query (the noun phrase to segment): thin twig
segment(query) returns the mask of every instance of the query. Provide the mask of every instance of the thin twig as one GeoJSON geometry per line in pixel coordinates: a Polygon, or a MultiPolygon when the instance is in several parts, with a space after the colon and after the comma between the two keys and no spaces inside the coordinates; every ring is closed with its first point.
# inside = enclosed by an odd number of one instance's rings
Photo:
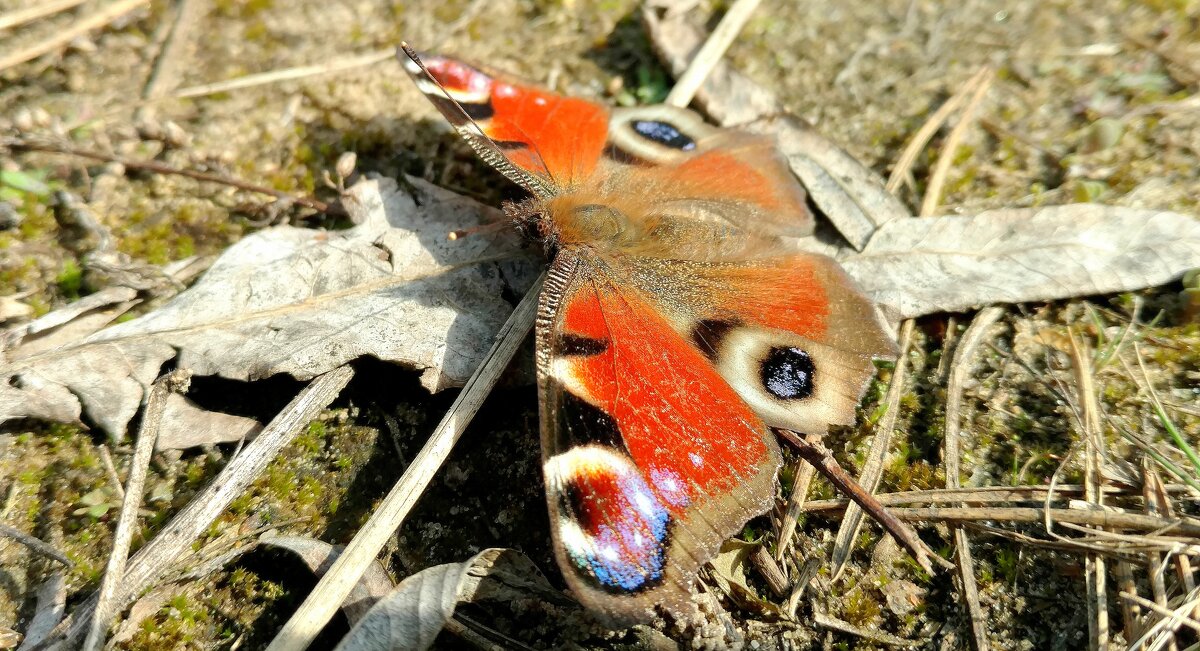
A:
{"type": "Polygon", "coordinates": [[[871,492],[862,487],[838,465],[831,452],[823,446],[815,445],[792,432],[785,430],[776,431],[794,447],[799,455],[818,470],[839,490],[848,496],[857,506],[877,520],[884,529],[906,548],[921,567],[931,576],[934,572],[929,560],[932,558],[941,565],[954,569],[947,562],[927,547],[920,539],[916,531],[896,518],[874,498],[871,492]]]}
{"type": "MultiPolygon", "coordinates": [[[[1005,308],[993,306],[981,310],[974,318],[964,334],[954,353],[947,381],[944,447],[946,488],[952,490],[960,487],[961,429],[962,415],[961,410],[966,380],[970,377],[975,352],[991,327],[1005,314],[1005,308]]],[[[989,648],[985,618],[980,601],[974,573],[974,565],[968,536],[964,528],[954,528],[954,534],[957,565],[970,623],[973,644],[977,651],[985,651],[989,648]]]]}
{"type": "Polygon", "coordinates": [[[496,341],[483,362],[468,381],[446,415],[401,477],[319,581],[317,585],[270,643],[267,651],[300,651],[306,648],[336,612],[369,565],[374,562],[380,550],[399,527],[485,400],[532,327],[537,310],[539,292],[545,273],[523,298],[499,332],[496,341]]]}
{"type": "Polygon", "coordinates": [[[10,538],[25,546],[35,552],[52,559],[68,567],[73,567],[74,563],[64,554],[51,545],[8,525],[0,524],[0,537],[10,538]]]}
{"type": "Polygon", "coordinates": [[[985,77],[976,87],[959,120],[948,136],[935,164],[935,168],[928,181],[920,212],[922,216],[932,214],[940,202],[943,188],[951,167],[956,157],[955,153],[967,130],[972,124],[975,112],[982,101],[991,85],[992,79],[990,66],[980,72],[985,77]]]}
{"type": "Polygon", "coordinates": [[[208,486],[198,494],[150,541],[133,556],[106,612],[96,612],[97,595],[93,594],[75,609],[71,616],[58,628],[64,646],[71,649],[84,636],[93,614],[107,620],[127,605],[169,568],[183,557],[191,545],[209,526],[212,521],[261,474],[283,447],[290,443],[306,424],[312,420],[336,398],[355,373],[349,366],[342,366],[312,380],[240,454],[232,460],[208,486]]]}
{"type": "MultiPolygon", "coordinates": [[[[1169,532],[1181,536],[1200,537],[1200,523],[1177,519],[1169,519],[1136,513],[1115,513],[1108,511],[1090,511],[1037,507],[889,507],[888,511],[898,519],[907,522],[971,522],[990,521],[1014,523],[1044,523],[1046,516],[1055,521],[1080,525],[1161,534],[1169,532]]],[[[820,512],[829,513],[838,509],[824,509],[820,512]]]]}
{"type": "MultiPolygon", "coordinates": [[[[875,493],[882,476],[884,461],[889,450],[899,411],[899,405],[903,392],[907,369],[907,358],[915,323],[907,319],[900,329],[899,353],[885,399],[886,411],[875,428],[875,433],[857,483],[868,493],[875,493]]],[[[837,534],[831,556],[831,577],[835,581],[844,570],[858,536],[862,523],[863,511],[855,502],[848,507],[837,534]]]]}
{"type": "MultiPolygon", "coordinates": [[[[1160,481],[1154,471],[1153,462],[1146,454],[1143,458],[1143,491],[1145,512],[1149,515],[1156,516],[1160,514],[1160,507],[1164,505],[1156,499],[1160,481]]],[[[1156,569],[1161,566],[1163,559],[1161,552],[1154,550],[1146,552],[1148,580],[1155,603],[1166,608],[1167,596],[1163,573],[1156,569]]],[[[1169,651],[1177,651],[1178,645],[1172,632],[1168,632],[1166,643],[1169,651]]],[[[1122,605],[1130,608],[1134,607],[1135,602],[1124,600],[1122,605]]],[[[1136,585],[1132,589],[1123,588],[1123,592],[1136,593],[1136,585]]],[[[1133,640],[1137,636],[1127,636],[1127,640],[1133,640]]],[[[1169,516],[1169,512],[1163,510],[1162,514],[1169,516]]]]}
{"type": "Polygon", "coordinates": [[[88,0],[41,0],[31,6],[26,8],[14,10],[0,16],[0,30],[5,30],[57,13],[70,9],[88,0]]]}
{"type": "Polygon", "coordinates": [[[964,104],[967,98],[979,85],[989,69],[984,67],[968,80],[963,87],[930,116],[908,142],[898,159],[886,183],[886,189],[893,194],[897,192],[910,172],[918,157],[937,131],[942,127],[952,114],[964,104]]]}
{"type": "Polygon", "coordinates": [[[763,545],[755,547],[750,556],[750,561],[763,578],[774,595],[779,598],[787,596],[789,592],[789,586],[787,578],[783,570],[763,545]]]}
{"type": "MultiPolygon", "coordinates": [[[[109,606],[118,584],[122,581],[130,547],[135,532],[150,460],[162,422],[168,395],[172,392],[185,392],[191,376],[189,371],[180,370],[161,377],[153,383],[148,397],[129,470],[121,508],[113,536],[113,544],[97,596],[96,612],[101,613],[111,612],[109,606]]],[[[83,651],[96,651],[103,646],[111,621],[97,616],[92,618],[87,636],[82,647],[83,651]]]]}
{"type": "Polygon", "coordinates": [[[65,46],[75,39],[92,30],[103,26],[143,5],[148,4],[150,0],[119,0],[81,19],[48,39],[0,58],[0,71],[36,58],[65,46]]]}
{"type": "Polygon", "coordinates": [[[684,74],[679,77],[664,102],[669,105],[683,107],[689,105],[697,92],[712,72],[760,2],[760,0],[737,0],[726,12],[719,24],[696,54],[684,74]]]}
{"type": "Polygon", "coordinates": [[[276,189],[247,182],[223,175],[180,168],[156,161],[132,159],[97,151],[75,147],[64,143],[41,139],[11,138],[2,138],[0,142],[0,147],[7,147],[15,150],[54,153],[108,162],[117,163],[128,169],[138,169],[162,174],[175,175],[228,186],[247,191],[266,195],[307,207],[322,213],[337,215],[342,213],[340,206],[331,205],[312,197],[298,197],[276,189]]]}

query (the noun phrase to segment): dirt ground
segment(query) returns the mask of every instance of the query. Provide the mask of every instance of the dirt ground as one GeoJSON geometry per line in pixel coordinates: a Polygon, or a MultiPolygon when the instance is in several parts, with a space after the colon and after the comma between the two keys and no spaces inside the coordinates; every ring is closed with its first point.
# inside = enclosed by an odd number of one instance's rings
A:
{"type": "MultiPolygon", "coordinates": [[[[659,102],[671,83],[651,51],[633,0],[448,0],[437,3],[355,0],[154,0],[148,7],[34,61],[0,71],[0,136],[37,134],[69,139],[76,146],[221,173],[297,195],[338,196],[320,181],[343,152],[357,152],[357,173],[412,174],[494,205],[517,192],[458,141],[393,60],[330,75],[182,99],[172,97],[187,87],[394,47],[400,40],[502,68],[566,92],[617,103],[659,102]]],[[[786,106],[885,177],[908,138],[984,64],[997,76],[951,172],[942,211],[968,214],[995,207],[1091,201],[1200,214],[1200,2],[1193,0],[1011,0],[822,2],[818,0],[765,0],[728,56],[735,66],[785,99],[786,106]]],[[[1059,342],[1072,323],[1098,348],[1139,312],[1142,351],[1154,385],[1183,433],[1200,439],[1200,288],[1177,283],[1133,294],[1011,308],[967,390],[963,483],[971,486],[1044,483],[1064,462],[1063,481],[1078,480],[1078,425],[1056,382],[1069,376],[1059,342]]],[[[46,312],[105,286],[106,276],[81,266],[80,242],[54,218],[53,193],[13,187],[18,178],[79,196],[134,260],[157,266],[195,254],[213,254],[273,220],[326,229],[345,224],[295,206],[272,212],[262,194],[66,156],[0,151],[0,172],[18,173],[0,191],[11,210],[0,214],[0,292],[29,308],[9,323],[46,312]]],[[[426,394],[407,370],[365,360],[353,385],[213,527],[203,543],[269,529],[345,544],[406,466],[453,397],[426,394]]],[[[550,547],[538,457],[536,392],[517,378],[493,397],[387,551],[388,569],[397,580],[432,565],[463,560],[489,546],[525,551],[557,587],[562,585],[550,547]]],[[[694,647],[871,649],[888,646],[877,633],[915,640],[920,649],[966,649],[971,634],[956,583],[946,572],[926,577],[868,526],[846,574],[806,597],[792,619],[752,572],[749,583],[763,598],[731,602],[728,630],[664,633],[694,647]],[[856,633],[817,624],[818,615],[850,624],[856,633]]],[[[97,587],[106,560],[117,500],[101,456],[108,445],[122,474],[132,448],[85,426],[25,422],[0,428],[0,521],[46,540],[71,557],[67,611],[97,587]]],[[[180,584],[117,646],[123,649],[244,649],[264,646],[312,585],[285,554],[255,551],[213,575],[180,584]]],[[[1086,648],[1088,631],[1082,555],[973,532],[976,573],[994,649],[1086,648]]],[[[955,314],[921,319],[909,359],[912,369],[881,491],[943,487],[941,456],[946,345],[970,318],[955,314]]],[[[469,616],[533,648],[674,648],[666,638],[643,631],[607,633],[576,611],[533,607],[511,612],[469,611],[469,616]]],[[[155,457],[139,545],[151,537],[230,457],[232,445],[155,457]]],[[[36,590],[54,567],[11,541],[0,539],[0,629],[24,630],[36,609],[36,590]]],[[[249,386],[198,379],[192,394],[202,403],[266,419],[291,398],[300,383],[281,377],[249,386]]],[[[1115,365],[1099,377],[1104,412],[1159,436],[1134,377],[1115,365]]],[[[789,575],[829,550],[838,521],[815,515],[803,519],[789,575]]],[[[872,428],[864,424],[827,440],[852,471],[862,461],[872,428]]],[[[53,24],[0,33],[3,52],[46,37],[53,24]]],[[[919,203],[933,154],[925,154],[901,194],[911,206],[919,203]]],[[[1140,465],[1141,458],[1112,425],[1110,462],[1140,465]]],[[[941,525],[920,528],[926,542],[948,557],[950,533],[941,525]]],[[[864,417],[877,410],[890,375],[886,370],[863,404],[864,417]]],[[[1120,649],[1123,612],[1113,582],[1108,606],[1120,649]]],[[[696,21],[712,26],[724,4],[699,0],[696,21]]],[[[326,646],[347,630],[342,619],[326,630],[326,646]]],[[[438,648],[459,648],[465,639],[443,633],[438,648]]],[[[0,15],[31,2],[0,0],[0,15]]],[[[771,528],[766,518],[752,522],[747,534],[771,528]]],[[[819,482],[814,498],[833,495],[819,482]]]]}

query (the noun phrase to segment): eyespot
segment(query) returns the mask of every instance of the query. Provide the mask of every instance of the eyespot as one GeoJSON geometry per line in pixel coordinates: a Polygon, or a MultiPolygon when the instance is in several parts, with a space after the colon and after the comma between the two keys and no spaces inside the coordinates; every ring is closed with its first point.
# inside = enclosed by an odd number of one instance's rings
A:
{"type": "Polygon", "coordinates": [[[763,385],[770,394],[782,400],[799,400],[813,395],[815,367],[810,355],[802,349],[793,347],[774,347],[761,363],[761,378],[763,385]]]}
{"type": "Polygon", "coordinates": [[[696,145],[694,140],[686,135],[679,129],[668,122],[651,120],[635,120],[630,123],[633,130],[642,137],[666,146],[683,151],[692,151],[696,145]]]}
{"type": "Polygon", "coordinates": [[[557,527],[560,542],[575,570],[598,589],[615,594],[628,594],[650,588],[662,581],[666,565],[670,515],[666,506],[627,456],[604,446],[591,445],[575,448],[551,458],[545,468],[548,485],[559,504],[557,527]]]}

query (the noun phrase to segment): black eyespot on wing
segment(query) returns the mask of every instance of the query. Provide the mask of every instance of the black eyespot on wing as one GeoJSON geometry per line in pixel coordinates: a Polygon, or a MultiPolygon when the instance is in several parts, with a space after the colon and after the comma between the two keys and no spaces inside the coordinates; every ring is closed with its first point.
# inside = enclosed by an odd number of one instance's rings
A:
{"type": "Polygon", "coordinates": [[[686,135],[672,124],[666,122],[649,120],[634,120],[630,124],[634,131],[644,138],[681,151],[689,151],[694,149],[696,145],[694,140],[686,135]]]}
{"type": "Polygon", "coordinates": [[[707,319],[698,322],[692,330],[692,339],[697,348],[710,360],[715,360],[722,342],[728,333],[739,324],[731,320],[707,319]]]}
{"type": "Polygon", "coordinates": [[[815,367],[809,354],[802,349],[791,347],[777,347],[772,349],[761,364],[761,377],[763,385],[773,396],[783,400],[799,400],[811,396],[814,390],[814,379],[815,367]]]}
{"type": "Polygon", "coordinates": [[[556,354],[568,357],[585,357],[597,355],[604,352],[608,347],[608,342],[602,339],[593,338],[570,334],[564,334],[559,337],[556,354]]]}

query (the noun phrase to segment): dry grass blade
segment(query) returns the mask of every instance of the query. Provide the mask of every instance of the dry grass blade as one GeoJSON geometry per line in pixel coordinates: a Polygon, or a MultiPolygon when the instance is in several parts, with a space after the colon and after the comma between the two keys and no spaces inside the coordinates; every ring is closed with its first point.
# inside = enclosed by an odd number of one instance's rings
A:
{"type": "Polygon", "coordinates": [[[1146,630],[1141,637],[1130,643],[1128,650],[1133,651],[1144,648],[1160,648],[1166,644],[1168,640],[1173,640],[1175,631],[1184,625],[1196,630],[1200,623],[1186,614],[1194,610],[1200,602],[1195,589],[1186,596],[1181,606],[1173,610],[1167,609],[1134,594],[1128,593],[1120,593],[1121,597],[1137,603],[1164,617],[1155,624],[1146,630]]]}
{"type": "MultiPolygon", "coordinates": [[[[201,23],[207,10],[207,3],[202,0],[179,0],[174,7],[174,18],[160,26],[154,40],[158,49],[148,78],[142,89],[141,97],[145,100],[159,97],[176,87],[187,65],[187,51],[193,40],[193,35],[201,23]]],[[[134,122],[146,122],[153,114],[153,106],[145,105],[138,108],[134,115],[134,122]]]]}
{"type": "Polygon", "coordinates": [[[545,278],[544,272],[513,312],[498,334],[495,343],[482,364],[469,380],[441,422],[401,477],[301,605],[271,642],[269,651],[298,651],[306,648],[335,613],[350,591],[400,525],[444,461],[518,349],[534,323],[541,285],[545,278]]]}
{"type": "MultiPolygon", "coordinates": [[[[190,381],[190,372],[180,370],[161,377],[153,383],[146,405],[129,470],[121,507],[113,537],[113,544],[97,596],[96,613],[111,612],[110,604],[118,586],[123,578],[132,539],[137,527],[137,521],[150,461],[162,422],[168,396],[172,392],[185,392],[190,381]]],[[[102,647],[111,622],[105,618],[93,615],[87,636],[81,648],[85,651],[96,651],[102,647]]]]}
{"type": "Polygon", "coordinates": [[[948,100],[931,115],[922,126],[907,143],[889,177],[885,187],[889,192],[896,193],[910,172],[917,158],[935,134],[945,123],[953,113],[961,107],[990,71],[988,68],[983,68],[973,76],[948,100]]]}
{"type": "MultiPolygon", "coordinates": [[[[918,504],[944,504],[959,503],[982,504],[1005,504],[1022,501],[1044,503],[1051,492],[1059,499],[1083,496],[1083,485],[1066,484],[1054,486],[1053,492],[1047,485],[1015,486],[993,486],[955,489],[931,489],[878,494],[874,497],[884,506],[900,506],[918,504]]],[[[850,501],[844,498],[810,501],[806,503],[806,511],[813,512],[844,509],[850,501]]],[[[1114,496],[1132,496],[1140,494],[1135,489],[1113,486],[1106,486],[1103,494],[1114,496]]],[[[1174,484],[1164,487],[1168,492],[1176,494],[1186,492],[1186,486],[1174,484]]]]}
{"type": "Polygon", "coordinates": [[[316,378],[295,397],[266,428],[235,457],[207,487],[198,494],[149,542],[133,556],[106,612],[95,611],[98,596],[94,594],[78,606],[71,616],[60,628],[66,628],[60,648],[75,648],[86,632],[93,614],[107,620],[128,604],[187,553],[191,545],[209,526],[213,520],[261,474],[282,448],[292,441],[301,429],[333,401],[353,376],[351,367],[343,366],[316,378]]]}
{"type": "Polygon", "coordinates": [[[726,52],[761,0],[737,0],[727,11],[708,39],[696,54],[685,73],[679,78],[663,102],[673,106],[684,107],[690,104],[696,93],[726,52]]]}
{"type": "Polygon", "coordinates": [[[56,33],[53,37],[0,57],[0,71],[36,58],[61,48],[80,36],[109,23],[143,5],[149,4],[149,0],[119,0],[87,16],[83,17],[68,28],[56,33]]]}
{"type": "MultiPolygon", "coordinates": [[[[1101,414],[1094,380],[1093,353],[1090,346],[1082,342],[1073,329],[1069,332],[1081,418],[1081,426],[1085,440],[1085,497],[1087,502],[1098,507],[1103,507],[1102,484],[1103,447],[1104,443],[1101,428],[1101,414]]],[[[1089,631],[1089,648],[1095,651],[1107,649],[1109,641],[1109,629],[1106,584],[1106,564],[1102,556],[1090,552],[1085,559],[1085,576],[1088,595],[1089,631]]]]}
{"type": "MultiPolygon", "coordinates": [[[[1165,505],[1156,499],[1162,484],[1155,472],[1149,457],[1143,457],[1143,492],[1145,504],[1145,512],[1150,515],[1159,515],[1161,507],[1165,505]]],[[[1167,603],[1167,595],[1163,572],[1157,570],[1163,563],[1162,554],[1156,551],[1151,551],[1146,554],[1148,580],[1155,603],[1165,608],[1167,603]]],[[[1166,643],[1168,651],[1175,651],[1178,647],[1173,632],[1168,632],[1166,643]]],[[[1121,602],[1124,607],[1131,609],[1136,608],[1136,602],[1126,599],[1121,602]]],[[[1124,593],[1136,594],[1136,586],[1129,588],[1121,588],[1124,593]]],[[[1126,638],[1131,641],[1137,637],[1131,635],[1126,638]]],[[[1164,514],[1170,514],[1163,509],[1164,514]]],[[[1129,621],[1125,624],[1129,628],[1129,621]]]]}
{"type": "MultiPolygon", "coordinates": [[[[1200,523],[1187,520],[1161,518],[1137,513],[1121,513],[1104,510],[1088,511],[1073,509],[1034,507],[891,507],[887,511],[904,522],[936,522],[959,523],[991,521],[1013,523],[1044,523],[1047,517],[1056,522],[1109,529],[1125,530],[1138,533],[1189,537],[1200,537],[1200,523]]],[[[826,509],[821,512],[836,512],[837,509],[826,509]]]]}
{"type": "Polygon", "coordinates": [[[11,11],[0,16],[0,30],[6,30],[51,15],[67,10],[86,2],[86,0],[42,0],[29,7],[11,11]]]}
{"type": "MultiPolygon", "coordinates": [[[[960,487],[960,429],[962,418],[961,407],[966,380],[970,377],[973,357],[990,328],[995,323],[1005,314],[1004,308],[994,306],[983,309],[977,314],[964,334],[954,354],[949,373],[945,420],[944,455],[946,478],[946,488],[952,490],[960,487]]],[[[989,648],[986,625],[974,573],[974,564],[966,530],[956,527],[954,533],[957,564],[971,627],[973,644],[978,651],[983,651],[989,648]]]]}
{"type": "Polygon", "coordinates": [[[395,49],[389,48],[354,56],[335,59],[324,64],[287,68],[243,76],[223,81],[184,88],[172,93],[169,97],[175,99],[193,98],[247,88],[334,73],[375,64],[395,58],[395,49]]]}
{"type": "MultiPolygon", "coordinates": [[[[796,479],[793,486],[784,515],[780,524],[775,556],[776,560],[782,560],[792,545],[798,518],[804,510],[805,500],[816,472],[815,466],[800,459],[795,465],[793,475],[796,479]]],[[[807,438],[812,444],[821,445],[821,435],[811,435],[807,438]]]]}
{"type": "MultiPolygon", "coordinates": [[[[1122,600],[1121,604],[1123,629],[1125,640],[1134,640],[1137,636],[1137,626],[1142,614],[1142,609],[1138,605],[1127,600],[1122,600]]],[[[1136,594],[1136,582],[1134,577],[1133,564],[1126,560],[1118,560],[1115,569],[1116,582],[1119,592],[1136,594]]]]}
{"type": "MultiPolygon", "coordinates": [[[[899,347],[900,351],[885,400],[886,410],[879,422],[858,481],[859,485],[869,493],[874,493],[882,476],[884,461],[889,449],[899,410],[907,368],[907,358],[915,323],[908,319],[901,328],[899,347]]],[[[857,504],[851,503],[848,507],[836,537],[831,556],[831,576],[835,581],[844,570],[862,525],[863,511],[857,504]]]]}
{"type": "Polygon", "coordinates": [[[964,109],[959,121],[951,131],[938,157],[934,170],[929,179],[919,214],[923,216],[932,214],[940,202],[943,188],[950,169],[955,160],[955,153],[967,130],[972,124],[975,112],[992,84],[991,68],[986,68],[980,73],[984,77],[974,89],[970,100],[964,109]]]}

